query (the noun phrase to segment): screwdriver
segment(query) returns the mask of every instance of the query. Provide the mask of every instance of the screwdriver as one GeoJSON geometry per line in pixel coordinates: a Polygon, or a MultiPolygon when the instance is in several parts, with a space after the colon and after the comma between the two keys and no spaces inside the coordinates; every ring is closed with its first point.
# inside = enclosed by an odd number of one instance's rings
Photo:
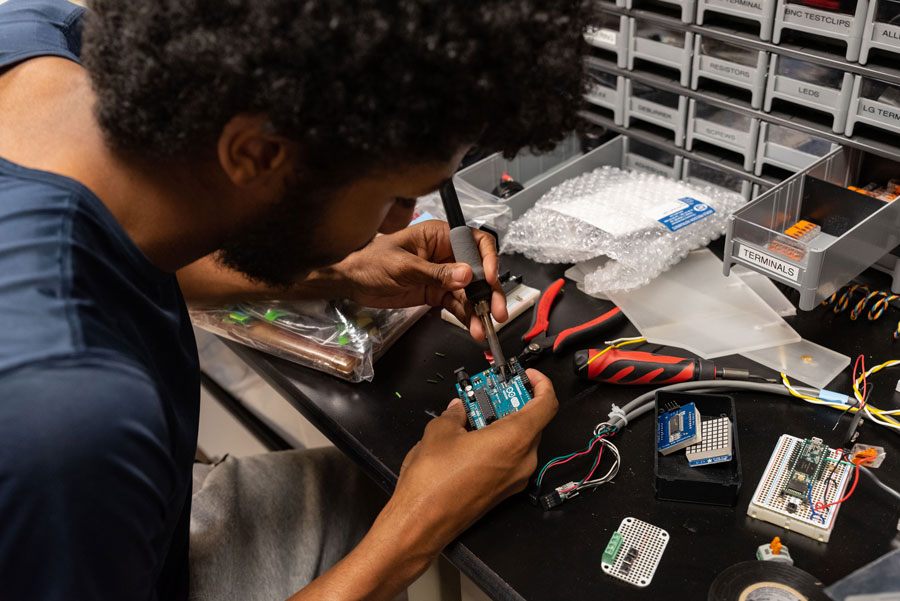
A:
{"type": "Polygon", "coordinates": [[[749,370],[720,367],[708,360],[677,357],[637,351],[587,349],[575,352],[575,372],[582,377],[589,380],[622,385],[658,385],[700,380],[728,379],[733,380],[750,380],[749,370]]]}
{"type": "Polygon", "coordinates": [[[491,366],[500,368],[505,375],[506,361],[491,319],[490,306],[493,289],[486,279],[481,257],[471,230],[466,224],[452,178],[441,184],[439,189],[440,195],[450,228],[450,239],[455,261],[467,263],[471,267],[473,274],[472,281],[465,287],[465,292],[483,326],[492,358],[491,366]]]}

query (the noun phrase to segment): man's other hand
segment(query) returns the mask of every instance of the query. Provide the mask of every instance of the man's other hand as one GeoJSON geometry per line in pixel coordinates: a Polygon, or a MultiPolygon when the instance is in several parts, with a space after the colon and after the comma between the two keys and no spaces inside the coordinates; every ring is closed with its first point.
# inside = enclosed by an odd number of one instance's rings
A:
{"type": "Polygon", "coordinates": [[[404,512],[427,533],[428,543],[439,546],[431,550],[436,553],[497,503],[524,488],[537,466],[537,450],[542,431],[556,413],[558,403],[551,381],[537,370],[528,369],[528,376],[534,387],[534,398],[516,413],[507,416],[478,431],[466,431],[467,420],[462,403],[457,399],[438,417],[430,421],[421,440],[408,454],[403,463],[395,492],[389,504],[404,512]]]}

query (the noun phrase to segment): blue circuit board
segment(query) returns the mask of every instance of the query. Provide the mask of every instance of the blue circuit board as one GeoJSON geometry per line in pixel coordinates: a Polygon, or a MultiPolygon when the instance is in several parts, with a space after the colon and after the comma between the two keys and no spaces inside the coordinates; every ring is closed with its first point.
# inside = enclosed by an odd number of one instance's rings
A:
{"type": "Polygon", "coordinates": [[[532,397],[529,383],[524,371],[515,359],[509,359],[509,377],[505,380],[492,368],[479,373],[469,378],[464,372],[456,386],[457,393],[465,408],[470,426],[474,429],[481,429],[494,421],[521,409],[532,397]]]}
{"type": "Polygon", "coordinates": [[[695,405],[692,401],[675,410],[658,415],[657,430],[657,443],[658,449],[664,456],[673,452],[701,441],[700,422],[700,415],[695,405]]]}

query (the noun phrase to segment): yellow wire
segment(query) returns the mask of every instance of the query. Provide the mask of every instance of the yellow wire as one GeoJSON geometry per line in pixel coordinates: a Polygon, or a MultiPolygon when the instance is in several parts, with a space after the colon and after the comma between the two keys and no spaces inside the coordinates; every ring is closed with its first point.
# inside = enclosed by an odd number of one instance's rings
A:
{"type": "MultiPolygon", "coordinates": [[[[817,404],[822,404],[834,409],[853,412],[859,411],[859,407],[851,407],[849,408],[845,405],[833,404],[818,398],[802,394],[794,389],[785,373],[780,373],[784,385],[789,391],[791,395],[817,404]]],[[[882,410],[876,408],[869,404],[865,406],[870,410],[873,415],[873,419],[877,416],[876,422],[882,421],[890,427],[900,427],[900,423],[893,419],[882,410]]],[[[866,372],[866,375],[895,364],[900,364],[900,360],[894,360],[881,365],[866,372]]],[[[854,382],[854,390],[861,406],[862,405],[861,394],[854,382]]],[[[857,382],[861,381],[861,376],[857,382]]]]}
{"type": "MultiPolygon", "coordinates": [[[[900,364],[900,360],[890,360],[870,369],[859,376],[853,383],[853,388],[855,396],[860,403],[863,403],[862,395],[859,389],[859,385],[865,378],[886,368],[900,364]]],[[[900,427],[900,422],[892,418],[888,413],[867,404],[870,411],[884,421],[900,427]]]]}
{"type": "Polygon", "coordinates": [[[636,338],[638,339],[623,341],[623,342],[611,345],[608,346],[593,357],[584,365],[587,366],[600,356],[613,349],[619,348],[626,345],[639,343],[646,342],[646,338],[636,338]]]}

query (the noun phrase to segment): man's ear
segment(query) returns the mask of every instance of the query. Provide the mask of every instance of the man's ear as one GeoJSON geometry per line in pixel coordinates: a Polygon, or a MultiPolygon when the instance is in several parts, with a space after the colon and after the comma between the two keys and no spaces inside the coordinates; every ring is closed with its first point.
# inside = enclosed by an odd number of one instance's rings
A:
{"type": "Polygon", "coordinates": [[[246,187],[269,183],[272,176],[278,174],[288,162],[288,142],[283,138],[271,133],[266,117],[262,115],[241,114],[234,117],[225,125],[220,136],[217,149],[219,162],[229,179],[237,186],[246,187]]]}

